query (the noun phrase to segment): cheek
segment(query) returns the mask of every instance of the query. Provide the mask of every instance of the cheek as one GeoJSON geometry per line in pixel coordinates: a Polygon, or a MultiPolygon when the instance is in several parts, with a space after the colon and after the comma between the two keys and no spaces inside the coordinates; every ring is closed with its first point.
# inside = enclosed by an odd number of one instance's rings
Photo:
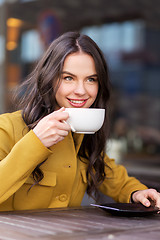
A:
{"type": "Polygon", "coordinates": [[[96,99],[98,92],[98,86],[94,86],[96,87],[90,88],[89,87],[88,91],[90,95],[93,99],[96,99]]]}
{"type": "Polygon", "coordinates": [[[63,96],[67,93],[67,88],[63,85],[65,84],[61,84],[57,91],[56,96],[56,97],[63,96]]]}

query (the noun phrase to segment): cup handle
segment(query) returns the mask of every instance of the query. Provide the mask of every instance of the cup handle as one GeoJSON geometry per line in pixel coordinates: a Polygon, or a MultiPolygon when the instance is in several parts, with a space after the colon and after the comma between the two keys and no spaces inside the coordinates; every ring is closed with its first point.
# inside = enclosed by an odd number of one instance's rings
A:
{"type": "MultiPolygon", "coordinates": [[[[76,131],[72,125],[70,124],[69,124],[71,128],[72,132],[76,132],[76,131]]],[[[62,121],[66,124],[68,123],[64,120],[62,121]]]]}

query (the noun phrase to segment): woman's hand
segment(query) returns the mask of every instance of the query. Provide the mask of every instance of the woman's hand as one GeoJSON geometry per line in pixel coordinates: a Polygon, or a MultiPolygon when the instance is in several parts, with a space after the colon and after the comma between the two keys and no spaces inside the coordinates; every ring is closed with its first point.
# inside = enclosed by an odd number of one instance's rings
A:
{"type": "Polygon", "coordinates": [[[43,144],[47,147],[49,147],[63,140],[65,136],[67,136],[69,131],[71,130],[70,126],[65,121],[68,119],[69,115],[68,113],[64,111],[65,109],[64,107],[46,116],[42,119],[41,119],[33,130],[34,132],[43,144]]]}
{"type": "Polygon", "coordinates": [[[137,203],[139,202],[143,204],[144,206],[148,207],[153,204],[153,205],[158,207],[159,209],[160,207],[160,193],[158,192],[154,189],[148,189],[144,190],[140,190],[133,193],[132,198],[133,202],[137,203]]]}

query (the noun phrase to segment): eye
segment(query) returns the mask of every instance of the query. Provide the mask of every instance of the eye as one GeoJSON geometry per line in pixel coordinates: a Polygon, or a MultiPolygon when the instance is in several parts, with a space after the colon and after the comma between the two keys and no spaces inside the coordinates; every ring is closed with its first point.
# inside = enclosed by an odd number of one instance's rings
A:
{"type": "Polygon", "coordinates": [[[90,82],[96,82],[97,80],[97,78],[96,78],[90,77],[92,78],[88,78],[87,81],[90,82]]]}
{"type": "Polygon", "coordinates": [[[64,80],[69,81],[71,81],[73,78],[70,76],[66,76],[65,75],[64,80]]]}

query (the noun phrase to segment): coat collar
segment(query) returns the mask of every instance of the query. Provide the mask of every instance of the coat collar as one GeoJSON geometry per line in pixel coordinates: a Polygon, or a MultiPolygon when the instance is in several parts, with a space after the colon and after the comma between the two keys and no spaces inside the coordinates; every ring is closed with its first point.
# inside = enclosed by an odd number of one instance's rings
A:
{"type": "Polygon", "coordinates": [[[78,154],[78,152],[82,143],[84,136],[84,134],[72,133],[71,131],[70,133],[73,139],[75,146],[76,153],[78,154]]]}

